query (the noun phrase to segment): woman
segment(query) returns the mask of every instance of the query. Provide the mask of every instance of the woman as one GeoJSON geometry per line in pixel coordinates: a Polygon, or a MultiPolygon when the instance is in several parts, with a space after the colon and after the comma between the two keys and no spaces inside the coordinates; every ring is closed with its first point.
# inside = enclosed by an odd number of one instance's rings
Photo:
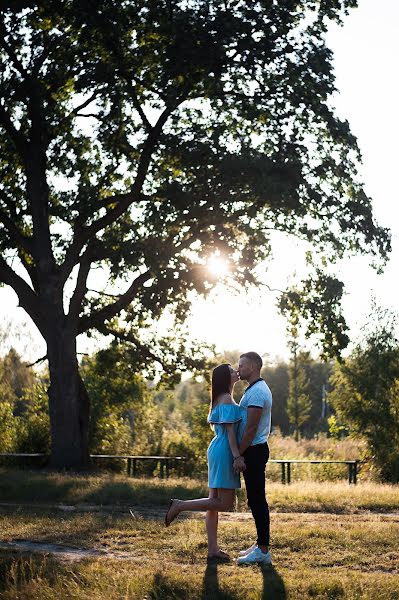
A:
{"type": "Polygon", "coordinates": [[[208,562],[226,562],[230,560],[229,556],[217,546],[218,511],[231,511],[234,507],[235,489],[240,487],[240,475],[233,470],[233,460],[239,456],[237,437],[238,424],[241,419],[241,412],[239,407],[232,398],[232,392],[235,384],[239,378],[238,373],[228,364],[221,364],[212,371],[212,385],[211,402],[208,421],[214,429],[215,435],[210,444],[207,451],[208,463],[208,475],[209,497],[186,501],[175,499],[171,500],[165,518],[165,523],[168,527],[179,513],[185,511],[206,511],[206,525],[208,540],[208,562]]]}

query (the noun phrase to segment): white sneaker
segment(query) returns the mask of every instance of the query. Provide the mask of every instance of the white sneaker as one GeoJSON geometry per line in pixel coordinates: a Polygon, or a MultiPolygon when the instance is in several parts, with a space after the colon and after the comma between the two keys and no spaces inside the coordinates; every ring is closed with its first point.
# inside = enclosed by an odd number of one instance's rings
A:
{"type": "Polygon", "coordinates": [[[272,564],[270,552],[265,553],[261,551],[260,547],[256,547],[250,552],[247,555],[239,557],[237,560],[237,565],[242,565],[259,564],[270,565],[272,564]]]}
{"type": "Polygon", "coordinates": [[[257,547],[257,543],[254,543],[252,546],[245,550],[239,551],[239,556],[245,556],[251,552],[251,551],[257,547]]]}

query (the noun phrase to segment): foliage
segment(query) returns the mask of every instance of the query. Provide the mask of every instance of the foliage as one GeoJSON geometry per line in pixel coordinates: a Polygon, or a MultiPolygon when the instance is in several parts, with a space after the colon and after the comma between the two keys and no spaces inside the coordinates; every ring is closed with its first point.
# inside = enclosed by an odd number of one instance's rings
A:
{"type": "Polygon", "coordinates": [[[42,453],[49,454],[50,450],[50,422],[48,410],[47,387],[46,382],[38,380],[30,389],[26,390],[24,395],[21,400],[21,404],[24,408],[20,415],[16,417],[17,429],[17,433],[15,445],[15,451],[25,453],[42,453]]]}
{"type": "Polygon", "coordinates": [[[10,402],[6,401],[2,401],[0,404],[0,452],[12,452],[14,448],[15,441],[16,435],[16,425],[15,420],[13,414],[13,406],[10,402]]]}
{"type": "Polygon", "coordinates": [[[128,453],[149,454],[159,454],[162,441],[162,420],[156,409],[154,395],[139,371],[130,347],[126,344],[113,342],[110,346],[83,360],[81,370],[83,379],[91,399],[90,438],[90,448],[92,453],[107,454],[124,454],[128,453]]]}
{"type": "Polygon", "coordinates": [[[167,456],[180,456],[186,459],[183,461],[176,461],[173,466],[173,473],[177,476],[198,476],[204,474],[204,462],[202,458],[202,453],[198,452],[197,440],[193,443],[192,435],[187,431],[170,431],[163,434],[162,453],[167,456]]]}
{"type": "Polygon", "coordinates": [[[328,420],[328,430],[329,436],[335,439],[340,439],[344,437],[348,434],[348,429],[345,425],[341,424],[339,420],[336,415],[330,415],[327,420],[328,420]]]}
{"type": "Polygon", "coordinates": [[[289,421],[287,411],[287,403],[289,383],[288,365],[283,361],[279,361],[276,365],[267,365],[263,367],[261,374],[266,381],[272,393],[273,400],[272,409],[272,429],[278,428],[283,434],[288,435],[289,433],[289,421]]]}
{"type": "Polygon", "coordinates": [[[395,334],[395,318],[386,311],[375,306],[369,326],[364,329],[364,336],[345,363],[337,367],[332,379],[334,388],[330,395],[331,402],[342,419],[350,424],[352,430],[366,439],[383,480],[399,482],[399,343],[395,334]]]}
{"type": "Polygon", "coordinates": [[[35,375],[33,371],[21,358],[14,348],[11,347],[7,353],[2,357],[0,359],[0,386],[3,391],[6,388],[11,391],[15,399],[21,399],[26,389],[31,388],[35,380],[35,375]]]}
{"type": "Polygon", "coordinates": [[[49,452],[49,423],[46,387],[26,364],[12,347],[0,360],[0,446],[3,452],[49,452]]]}
{"type": "Polygon", "coordinates": [[[287,414],[294,433],[295,439],[298,440],[300,433],[303,429],[304,425],[309,421],[311,408],[311,401],[308,393],[309,383],[304,367],[304,364],[308,358],[307,354],[303,353],[298,354],[295,348],[289,369],[290,376],[289,387],[289,393],[287,401],[287,414]]]}

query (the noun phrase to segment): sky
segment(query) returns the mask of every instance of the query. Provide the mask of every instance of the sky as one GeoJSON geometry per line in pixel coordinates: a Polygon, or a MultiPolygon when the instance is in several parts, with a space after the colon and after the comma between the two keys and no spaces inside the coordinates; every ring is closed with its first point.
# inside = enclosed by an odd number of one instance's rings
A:
{"type": "MultiPolygon", "coordinates": [[[[381,305],[399,312],[398,276],[399,266],[399,204],[397,180],[398,166],[397,140],[399,140],[399,121],[397,108],[399,97],[399,72],[397,66],[399,43],[397,24],[399,20],[399,2],[395,0],[359,0],[359,6],[345,18],[343,27],[330,26],[326,42],[333,51],[336,83],[339,93],[334,100],[338,115],[349,120],[352,131],[356,136],[363,156],[361,175],[367,194],[372,197],[375,216],[380,225],[391,228],[393,250],[388,264],[381,276],[371,268],[367,257],[357,257],[340,261],[335,272],[344,280],[346,292],[343,302],[344,315],[349,326],[351,339],[356,340],[369,314],[373,296],[381,305]]],[[[234,349],[245,351],[254,350],[271,360],[288,357],[284,320],[276,309],[277,294],[264,287],[244,293],[233,293],[220,284],[207,300],[199,299],[193,302],[192,312],[187,324],[194,338],[215,345],[219,351],[234,349]]],[[[45,354],[45,345],[34,326],[30,324],[11,289],[1,288],[0,293],[0,304],[3,317],[2,330],[11,333],[3,343],[3,351],[11,342],[28,360],[33,361],[45,354]]],[[[283,289],[296,272],[299,276],[303,270],[303,248],[300,243],[276,233],[273,245],[273,262],[258,267],[262,280],[272,288],[283,289]]],[[[91,352],[94,348],[93,342],[81,337],[78,341],[78,351],[91,352]]],[[[309,348],[315,355],[318,349],[310,342],[309,348]]]]}

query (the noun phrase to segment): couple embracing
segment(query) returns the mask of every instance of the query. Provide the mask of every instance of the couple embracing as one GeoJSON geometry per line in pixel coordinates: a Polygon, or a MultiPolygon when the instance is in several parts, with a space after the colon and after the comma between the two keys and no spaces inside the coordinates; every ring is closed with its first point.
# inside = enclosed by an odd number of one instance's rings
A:
{"type": "Polygon", "coordinates": [[[208,448],[208,475],[209,497],[185,501],[177,499],[171,500],[165,518],[165,523],[168,527],[182,511],[206,511],[206,526],[208,538],[208,562],[230,562],[230,556],[219,548],[217,539],[218,513],[234,509],[235,489],[241,488],[240,473],[242,473],[245,481],[248,504],[254,518],[257,534],[257,541],[249,548],[240,552],[236,563],[240,565],[251,564],[272,564],[269,548],[270,538],[270,515],[265,493],[265,469],[269,456],[268,437],[270,432],[272,397],[269,387],[260,376],[262,365],[262,358],[256,352],[248,352],[240,356],[238,372],[229,364],[218,365],[212,373],[211,405],[207,421],[216,433],[208,448]],[[245,380],[249,383],[238,405],[233,398],[233,387],[239,379],[245,380]]]}

